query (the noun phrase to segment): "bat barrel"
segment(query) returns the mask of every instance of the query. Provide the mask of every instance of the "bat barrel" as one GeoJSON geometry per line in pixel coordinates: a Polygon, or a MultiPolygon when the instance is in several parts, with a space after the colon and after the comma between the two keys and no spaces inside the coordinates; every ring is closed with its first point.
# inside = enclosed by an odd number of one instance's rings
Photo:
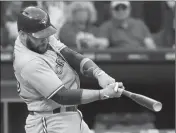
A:
{"type": "Polygon", "coordinates": [[[139,104],[153,111],[157,112],[161,110],[162,108],[162,104],[159,102],[155,100],[145,96],[138,94],[134,93],[131,95],[131,99],[138,103],[139,104]]]}
{"type": "Polygon", "coordinates": [[[137,103],[153,111],[158,112],[162,109],[162,103],[153,99],[150,98],[143,95],[138,94],[134,93],[133,93],[129,91],[124,90],[122,93],[124,95],[128,97],[137,103]]]}
{"type": "Polygon", "coordinates": [[[162,108],[162,103],[157,101],[153,104],[153,106],[152,110],[156,111],[154,112],[159,112],[162,108]]]}

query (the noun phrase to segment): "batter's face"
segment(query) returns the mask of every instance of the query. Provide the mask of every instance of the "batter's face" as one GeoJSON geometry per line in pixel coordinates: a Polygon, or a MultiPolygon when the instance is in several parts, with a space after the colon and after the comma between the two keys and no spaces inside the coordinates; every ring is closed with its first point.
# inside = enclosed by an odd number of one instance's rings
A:
{"type": "Polygon", "coordinates": [[[40,54],[44,54],[47,50],[49,45],[49,39],[47,38],[41,38],[37,39],[39,38],[35,38],[31,35],[27,35],[26,42],[27,47],[31,50],[40,54]]]}

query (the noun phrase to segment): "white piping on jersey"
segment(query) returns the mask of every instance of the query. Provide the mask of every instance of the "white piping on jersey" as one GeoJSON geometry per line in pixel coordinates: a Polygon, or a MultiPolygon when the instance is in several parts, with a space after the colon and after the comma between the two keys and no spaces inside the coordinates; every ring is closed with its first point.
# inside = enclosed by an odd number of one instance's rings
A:
{"type": "Polygon", "coordinates": [[[63,85],[62,85],[59,87],[52,93],[46,98],[49,99],[55,94],[63,87],[65,86],[63,85]]]}

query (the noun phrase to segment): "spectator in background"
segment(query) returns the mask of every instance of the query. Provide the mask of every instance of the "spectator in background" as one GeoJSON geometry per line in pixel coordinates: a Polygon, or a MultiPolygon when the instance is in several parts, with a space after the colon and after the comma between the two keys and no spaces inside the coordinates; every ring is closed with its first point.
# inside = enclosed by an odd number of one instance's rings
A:
{"type": "Polygon", "coordinates": [[[97,12],[97,18],[96,25],[99,26],[104,22],[110,19],[111,15],[110,11],[109,7],[110,9],[110,1],[93,1],[95,8],[97,12]]]}
{"type": "Polygon", "coordinates": [[[165,1],[162,3],[163,13],[163,23],[162,27],[160,31],[154,35],[155,41],[159,47],[164,48],[175,48],[175,24],[176,22],[173,21],[176,21],[175,18],[175,1],[165,1]]]}
{"type": "Polygon", "coordinates": [[[23,9],[29,6],[38,6],[38,5],[37,1],[23,1],[21,7],[23,9]]]}
{"type": "Polygon", "coordinates": [[[39,8],[40,6],[43,9],[47,10],[48,14],[49,14],[51,23],[56,27],[58,32],[57,31],[56,36],[59,36],[59,33],[60,29],[65,22],[65,16],[67,15],[65,11],[68,7],[67,7],[69,4],[69,2],[59,1],[38,1],[39,8]]]}
{"type": "Polygon", "coordinates": [[[6,49],[9,43],[8,34],[8,32],[6,26],[5,27],[6,20],[5,11],[6,13],[7,2],[1,1],[0,0],[1,8],[1,24],[0,22],[1,28],[1,45],[0,43],[1,47],[1,51],[2,50],[6,49]]]}
{"type": "Polygon", "coordinates": [[[6,50],[10,51],[14,49],[13,48],[14,41],[16,38],[18,34],[17,27],[17,15],[20,11],[21,9],[31,5],[36,6],[37,6],[37,2],[33,1],[22,1],[24,2],[17,1],[9,2],[5,1],[0,3],[2,4],[1,7],[2,7],[1,12],[1,48],[2,50],[6,50]]]}
{"type": "Polygon", "coordinates": [[[165,18],[166,22],[165,21],[166,25],[164,28],[162,39],[163,39],[165,40],[161,40],[165,43],[166,46],[170,46],[174,48],[175,48],[175,10],[176,12],[175,5],[175,1],[166,1],[166,6],[167,10],[166,15],[166,20],[165,18]]]}
{"type": "Polygon", "coordinates": [[[96,21],[97,17],[96,16],[96,11],[92,2],[72,2],[69,7],[68,14],[66,21],[62,28],[60,30],[59,39],[65,44],[69,47],[77,47],[78,49],[85,48],[92,48],[103,49],[107,47],[108,47],[108,45],[107,40],[98,36],[99,33],[98,28],[93,25],[96,21]]]}
{"type": "MultiPolygon", "coordinates": [[[[8,39],[9,41],[8,36],[8,32],[6,28],[4,27],[6,26],[2,26],[1,29],[1,48],[2,50],[7,48],[8,46],[8,42],[9,44],[8,39]]],[[[1,21],[2,23],[2,20],[1,21]]]]}
{"type": "Polygon", "coordinates": [[[17,36],[18,36],[17,25],[17,15],[21,8],[22,2],[18,1],[12,1],[8,3],[6,8],[5,10],[5,14],[4,14],[6,17],[5,27],[8,33],[8,39],[9,39],[8,43],[8,47],[7,49],[11,50],[13,49],[13,45],[17,36]]]}
{"type": "Polygon", "coordinates": [[[141,20],[132,18],[130,16],[131,10],[131,6],[129,1],[112,1],[110,5],[111,7],[112,19],[106,22],[101,25],[100,32],[101,36],[105,38],[109,41],[110,47],[122,48],[131,49],[138,49],[145,48],[152,49],[156,49],[156,46],[146,25],[141,20]]]}

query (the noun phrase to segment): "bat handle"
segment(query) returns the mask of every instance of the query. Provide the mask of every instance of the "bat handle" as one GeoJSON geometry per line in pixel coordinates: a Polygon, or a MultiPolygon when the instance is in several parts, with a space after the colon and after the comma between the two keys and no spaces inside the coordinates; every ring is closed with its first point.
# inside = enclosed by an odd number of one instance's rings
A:
{"type": "Polygon", "coordinates": [[[128,97],[132,97],[131,96],[133,93],[129,91],[125,90],[123,90],[122,94],[128,97]]]}

